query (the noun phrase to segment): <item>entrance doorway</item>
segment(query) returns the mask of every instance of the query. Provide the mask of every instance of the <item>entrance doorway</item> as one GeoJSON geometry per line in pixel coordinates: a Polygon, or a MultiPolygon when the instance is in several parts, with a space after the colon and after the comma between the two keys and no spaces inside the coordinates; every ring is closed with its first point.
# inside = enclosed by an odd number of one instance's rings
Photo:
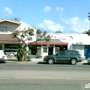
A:
{"type": "Polygon", "coordinates": [[[53,55],[53,46],[49,46],[51,47],[48,47],[48,55],[53,55]]]}

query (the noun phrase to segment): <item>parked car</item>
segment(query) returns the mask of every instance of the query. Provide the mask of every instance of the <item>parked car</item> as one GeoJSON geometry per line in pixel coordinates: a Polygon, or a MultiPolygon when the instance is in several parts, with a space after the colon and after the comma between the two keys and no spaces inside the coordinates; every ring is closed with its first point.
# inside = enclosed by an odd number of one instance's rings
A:
{"type": "Polygon", "coordinates": [[[45,61],[49,64],[53,64],[57,62],[61,63],[65,63],[63,62],[68,63],[72,63],[70,64],[74,65],[78,62],[81,62],[83,59],[79,53],[78,51],[72,50],[67,50],[63,51],[59,51],[57,54],[53,55],[49,55],[44,57],[43,61],[45,61]]]}
{"type": "Polygon", "coordinates": [[[4,51],[8,57],[9,56],[16,55],[17,54],[17,50],[12,49],[14,50],[10,49],[12,50],[9,49],[4,51]]]}
{"type": "Polygon", "coordinates": [[[6,55],[5,54],[3,50],[0,50],[0,62],[6,62],[8,60],[6,55]]]}

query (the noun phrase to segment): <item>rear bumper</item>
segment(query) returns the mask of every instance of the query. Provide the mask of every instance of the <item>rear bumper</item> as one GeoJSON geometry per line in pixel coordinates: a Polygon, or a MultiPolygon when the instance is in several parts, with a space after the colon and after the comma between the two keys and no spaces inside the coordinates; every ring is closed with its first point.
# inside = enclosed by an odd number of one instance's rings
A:
{"type": "Polygon", "coordinates": [[[83,57],[82,58],[78,58],[78,62],[81,62],[86,59],[83,57]]]}
{"type": "Polygon", "coordinates": [[[7,59],[0,58],[0,61],[4,61],[4,62],[9,60],[7,59]]]}
{"type": "Polygon", "coordinates": [[[82,60],[78,60],[78,62],[82,62],[82,60]]]}

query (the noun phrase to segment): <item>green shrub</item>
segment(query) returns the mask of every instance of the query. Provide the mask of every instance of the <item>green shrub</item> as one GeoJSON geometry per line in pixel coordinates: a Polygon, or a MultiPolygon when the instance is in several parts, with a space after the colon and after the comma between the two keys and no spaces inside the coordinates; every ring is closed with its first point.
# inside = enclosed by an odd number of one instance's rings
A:
{"type": "Polygon", "coordinates": [[[27,57],[26,56],[25,61],[31,61],[31,58],[29,57],[27,57]]]}

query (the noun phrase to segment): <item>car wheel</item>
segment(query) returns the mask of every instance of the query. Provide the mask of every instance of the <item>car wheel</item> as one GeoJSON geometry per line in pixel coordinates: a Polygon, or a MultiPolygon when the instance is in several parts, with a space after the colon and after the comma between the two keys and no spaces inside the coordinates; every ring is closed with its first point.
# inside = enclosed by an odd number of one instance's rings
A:
{"type": "Polygon", "coordinates": [[[77,61],[76,59],[72,59],[71,62],[72,65],[74,65],[78,62],[77,61]]]}
{"type": "Polygon", "coordinates": [[[54,60],[53,59],[49,59],[48,62],[48,64],[54,64],[54,60]]]}

